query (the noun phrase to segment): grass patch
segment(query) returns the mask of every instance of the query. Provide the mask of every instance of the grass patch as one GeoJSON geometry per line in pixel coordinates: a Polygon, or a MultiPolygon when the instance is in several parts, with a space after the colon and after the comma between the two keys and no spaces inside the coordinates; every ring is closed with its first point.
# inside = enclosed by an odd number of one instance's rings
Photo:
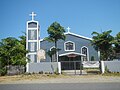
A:
{"type": "Polygon", "coordinates": [[[59,76],[60,75],[52,74],[44,73],[46,74],[41,74],[33,73],[35,74],[31,73],[33,74],[24,74],[20,76],[24,78],[25,77],[34,78],[32,79],[43,78],[55,78],[59,76]]]}
{"type": "Polygon", "coordinates": [[[100,74],[100,72],[99,68],[86,68],[84,69],[87,73],[88,74],[96,74],[94,75],[99,74],[100,74]]]}
{"type": "Polygon", "coordinates": [[[105,73],[101,75],[106,76],[120,76],[120,75],[119,71],[117,74],[116,72],[114,73],[110,72],[112,73],[105,73]]]}

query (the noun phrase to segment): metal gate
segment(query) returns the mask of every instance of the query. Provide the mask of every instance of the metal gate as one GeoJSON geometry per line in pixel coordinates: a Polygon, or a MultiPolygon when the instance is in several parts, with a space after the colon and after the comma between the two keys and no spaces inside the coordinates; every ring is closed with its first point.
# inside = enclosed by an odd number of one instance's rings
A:
{"type": "Polygon", "coordinates": [[[81,62],[82,61],[61,61],[61,69],[67,71],[67,72],[70,71],[71,72],[72,70],[73,74],[77,74],[78,71],[80,75],[81,73],[82,75],[83,66],[81,62]]]}

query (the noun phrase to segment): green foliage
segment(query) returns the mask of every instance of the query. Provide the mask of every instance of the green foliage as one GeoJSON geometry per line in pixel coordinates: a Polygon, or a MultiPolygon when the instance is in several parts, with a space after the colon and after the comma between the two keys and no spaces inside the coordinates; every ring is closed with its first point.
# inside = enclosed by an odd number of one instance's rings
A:
{"type": "Polygon", "coordinates": [[[0,76],[3,76],[7,73],[7,69],[5,68],[0,68],[0,76]]]}
{"type": "Polygon", "coordinates": [[[49,35],[47,40],[49,40],[53,42],[58,41],[60,39],[65,40],[65,35],[64,34],[65,30],[64,27],[62,27],[59,23],[55,22],[51,24],[47,31],[48,31],[48,35],[49,35]]]}
{"type": "Polygon", "coordinates": [[[95,49],[100,51],[100,59],[103,60],[109,60],[112,59],[110,60],[120,58],[120,31],[118,34],[117,33],[115,37],[114,37],[109,34],[113,31],[110,30],[108,31],[107,31],[100,33],[94,32],[92,33],[93,37],[92,44],[93,45],[95,49]]]}
{"type": "Polygon", "coordinates": [[[52,61],[52,55],[57,54],[55,53],[61,49],[52,48],[52,49],[47,51],[47,55],[51,58],[51,63],[52,61]]]}
{"type": "Polygon", "coordinates": [[[15,48],[15,45],[16,47],[19,41],[15,38],[11,37],[7,37],[9,38],[2,39],[0,43],[0,57],[1,63],[2,61],[5,65],[8,64],[6,65],[11,64],[11,59],[14,55],[16,52],[15,53],[13,49],[15,48]]]}
{"type": "Polygon", "coordinates": [[[92,35],[93,35],[92,39],[93,37],[92,44],[97,51],[99,50],[101,54],[100,58],[103,60],[108,60],[109,59],[112,52],[113,52],[112,49],[113,49],[112,46],[114,41],[114,37],[111,35],[109,34],[113,31],[112,30],[108,30],[110,31],[106,31],[101,33],[93,32],[92,35]]]}
{"type": "MultiPolygon", "coordinates": [[[[54,22],[49,26],[47,31],[49,36],[44,39],[50,42],[54,42],[55,44],[55,48],[58,49],[57,46],[57,41],[61,39],[61,40],[65,40],[65,35],[64,34],[65,30],[64,27],[62,27],[59,23],[55,22],[54,22]]],[[[56,51],[55,55],[56,61],[57,59],[57,53],[56,51]]],[[[52,53],[54,52],[52,51],[53,52],[49,51],[47,52],[51,54],[52,53]]],[[[50,55],[49,55],[50,57],[52,56],[50,55]]]]}
{"type": "Polygon", "coordinates": [[[3,66],[5,66],[3,62],[3,61],[0,60],[0,76],[4,76],[7,72],[6,68],[3,66]]]}
{"type": "Polygon", "coordinates": [[[26,33],[24,32],[22,33],[25,35],[19,36],[20,40],[20,42],[23,46],[24,45],[25,50],[26,48],[26,33]]]}
{"type": "Polygon", "coordinates": [[[120,31],[116,36],[114,42],[115,45],[114,49],[116,53],[120,53],[120,31]]]}
{"type": "Polygon", "coordinates": [[[7,65],[26,65],[26,54],[28,51],[27,52],[25,47],[26,45],[26,37],[24,36],[20,36],[20,40],[17,39],[13,37],[8,37],[6,38],[1,40],[0,45],[0,68],[4,68],[2,69],[0,70],[4,71],[4,69],[7,65]]]}

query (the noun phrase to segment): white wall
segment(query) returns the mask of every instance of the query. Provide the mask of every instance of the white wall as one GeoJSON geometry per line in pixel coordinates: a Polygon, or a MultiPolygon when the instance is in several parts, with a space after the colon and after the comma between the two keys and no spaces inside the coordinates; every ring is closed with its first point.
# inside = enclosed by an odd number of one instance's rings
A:
{"type": "Polygon", "coordinates": [[[99,61],[83,61],[82,63],[84,68],[99,68],[99,61]]]}
{"type": "Polygon", "coordinates": [[[120,61],[101,61],[101,65],[102,73],[106,72],[105,71],[105,67],[107,67],[107,69],[111,72],[120,72],[120,61]]]}
{"type": "Polygon", "coordinates": [[[56,72],[57,68],[58,69],[58,73],[62,74],[61,73],[61,63],[59,62],[41,62],[39,63],[27,63],[26,67],[26,69],[27,67],[26,72],[32,73],[35,72],[33,73],[38,73],[42,71],[45,73],[45,72],[49,72],[52,73],[56,72]]]}

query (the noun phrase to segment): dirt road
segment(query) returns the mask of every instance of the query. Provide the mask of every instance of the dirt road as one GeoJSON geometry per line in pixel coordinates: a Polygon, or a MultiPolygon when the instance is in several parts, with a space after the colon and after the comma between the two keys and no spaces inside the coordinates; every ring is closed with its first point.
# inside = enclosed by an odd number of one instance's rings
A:
{"type": "Polygon", "coordinates": [[[120,83],[120,76],[110,76],[94,75],[87,75],[75,76],[71,75],[73,76],[63,75],[42,75],[36,74],[34,75],[24,75],[8,76],[4,76],[0,77],[0,84],[24,84],[28,83],[26,84],[33,83],[98,83],[105,82],[103,83],[110,82],[110,83],[113,82],[113,83],[116,82],[120,83]]]}

